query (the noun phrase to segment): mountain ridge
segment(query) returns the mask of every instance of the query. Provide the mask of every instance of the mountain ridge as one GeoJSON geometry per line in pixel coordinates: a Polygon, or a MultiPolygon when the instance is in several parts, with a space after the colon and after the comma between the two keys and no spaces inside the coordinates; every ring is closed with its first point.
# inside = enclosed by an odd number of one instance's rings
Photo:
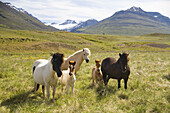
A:
{"type": "Polygon", "coordinates": [[[170,20],[169,18],[164,16],[157,12],[147,12],[143,10],[139,7],[140,8],[134,7],[129,8],[131,9],[123,10],[119,11],[115,13],[111,16],[98,22],[98,23],[92,26],[87,27],[76,30],[80,33],[95,34],[108,34],[125,35],[140,35],[153,33],[157,32],[158,33],[169,33],[170,29],[170,20]]]}
{"type": "Polygon", "coordinates": [[[28,13],[28,12],[21,8],[17,8],[11,4],[9,3],[4,3],[0,1],[0,27],[3,27],[12,29],[29,30],[35,30],[52,31],[57,31],[57,29],[49,26],[44,25],[42,22],[35,17],[28,13]]]}

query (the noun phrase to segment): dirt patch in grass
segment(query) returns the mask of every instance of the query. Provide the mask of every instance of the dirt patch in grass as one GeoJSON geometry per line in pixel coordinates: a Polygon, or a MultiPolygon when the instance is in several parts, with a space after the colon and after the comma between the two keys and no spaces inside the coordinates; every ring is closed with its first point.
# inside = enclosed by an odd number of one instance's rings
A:
{"type": "Polygon", "coordinates": [[[166,48],[170,48],[170,45],[166,44],[146,44],[149,46],[159,48],[164,48],[162,49],[166,48]]]}
{"type": "Polygon", "coordinates": [[[76,48],[74,48],[74,47],[69,45],[56,42],[42,42],[44,43],[39,43],[31,46],[36,49],[38,49],[46,48],[47,49],[54,49],[58,50],[59,48],[60,47],[69,49],[74,50],[76,50],[76,48]]]}
{"type": "Polygon", "coordinates": [[[27,38],[0,38],[0,43],[2,43],[9,42],[7,43],[12,42],[24,42],[37,41],[35,39],[27,38]]]}

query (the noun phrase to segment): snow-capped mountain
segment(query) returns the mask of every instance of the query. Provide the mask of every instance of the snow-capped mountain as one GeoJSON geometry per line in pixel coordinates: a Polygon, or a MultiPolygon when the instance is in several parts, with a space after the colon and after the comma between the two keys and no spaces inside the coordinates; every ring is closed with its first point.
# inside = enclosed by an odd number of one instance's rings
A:
{"type": "Polygon", "coordinates": [[[46,25],[49,25],[61,30],[68,31],[72,30],[70,29],[72,28],[78,24],[75,20],[71,20],[69,19],[64,22],[62,23],[55,23],[55,22],[48,24],[50,23],[46,23],[46,25]]]}
{"type": "Polygon", "coordinates": [[[60,25],[64,25],[73,24],[77,24],[75,20],[71,20],[70,19],[66,20],[64,23],[58,24],[60,25]]]}
{"type": "Polygon", "coordinates": [[[31,16],[39,21],[40,21],[40,20],[33,16],[29,13],[23,9],[22,8],[18,8],[11,4],[12,3],[5,2],[5,4],[9,6],[13,9],[14,9],[19,12],[21,12],[30,16],[31,16]]]}
{"type": "Polygon", "coordinates": [[[56,22],[50,23],[46,23],[44,24],[49,25],[61,30],[72,32],[76,32],[76,30],[84,27],[91,26],[97,23],[98,23],[98,21],[94,19],[90,19],[86,21],[80,22],[79,23],[74,20],[71,20],[69,19],[64,22],[62,23],[54,23],[56,22]]]}
{"type": "Polygon", "coordinates": [[[15,6],[10,3],[6,2],[5,4],[18,11],[19,12],[20,12],[33,16],[30,14],[26,11],[24,9],[15,7],[15,6]]]}
{"type": "Polygon", "coordinates": [[[136,7],[134,6],[130,8],[125,11],[133,11],[136,12],[134,11],[139,12],[144,12],[140,7],[136,7]]]}

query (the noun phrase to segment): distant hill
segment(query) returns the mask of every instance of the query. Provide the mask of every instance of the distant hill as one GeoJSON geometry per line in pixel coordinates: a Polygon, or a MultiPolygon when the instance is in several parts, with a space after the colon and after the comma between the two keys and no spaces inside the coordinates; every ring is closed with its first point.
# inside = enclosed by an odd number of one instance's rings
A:
{"type": "Polygon", "coordinates": [[[84,22],[81,22],[77,25],[73,27],[70,31],[71,32],[80,32],[78,31],[77,30],[84,27],[92,26],[98,23],[98,21],[94,19],[90,19],[84,22]]]}
{"type": "Polygon", "coordinates": [[[103,20],[92,26],[84,27],[77,30],[76,31],[76,32],[92,34],[108,34],[125,35],[141,35],[153,33],[170,33],[170,20],[169,18],[164,16],[157,12],[147,12],[138,7],[131,7],[130,9],[119,11],[110,17],[103,20]]]}
{"type": "Polygon", "coordinates": [[[50,26],[48,26],[44,25],[41,21],[34,17],[30,14],[21,8],[17,8],[9,3],[4,3],[0,1],[0,27],[4,27],[12,29],[29,30],[36,30],[53,31],[57,31],[57,29],[50,26]]]}

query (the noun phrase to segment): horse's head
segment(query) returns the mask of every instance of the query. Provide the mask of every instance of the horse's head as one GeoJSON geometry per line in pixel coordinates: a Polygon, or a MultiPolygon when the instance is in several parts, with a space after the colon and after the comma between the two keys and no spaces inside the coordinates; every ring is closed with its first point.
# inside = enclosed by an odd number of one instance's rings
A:
{"type": "Polygon", "coordinates": [[[127,70],[129,58],[128,57],[129,54],[125,53],[121,54],[122,53],[119,53],[120,59],[120,64],[122,72],[125,73],[127,70]]]}
{"type": "Polygon", "coordinates": [[[89,62],[89,58],[88,58],[91,54],[90,50],[88,48],[84,48],[83,51],[83,59],[86,60],[87,64],[89,62]]]}
{"type": "Polygon", "coordinates": [[[74,61],[69,61],[69,74],[70,76],[73,75],[73,74],[75,70],[75,66],[76,62],[74,61]]]}
{"type": "Polygon", "coordinates": [[[61,77],[62,73],[61,70],[61,66],[64,61],[64,55],[59,53],[53,53],[55,54],[51,54],[52,58],[51,61],[53,69],[57,74],[58,77],[61,77]]]}
{"type": "Polygon", "coordinates": [[[101,60],[97,60],[99,59],[95,60],[97,71],[100,72],[101,62],[101,60]]]}

